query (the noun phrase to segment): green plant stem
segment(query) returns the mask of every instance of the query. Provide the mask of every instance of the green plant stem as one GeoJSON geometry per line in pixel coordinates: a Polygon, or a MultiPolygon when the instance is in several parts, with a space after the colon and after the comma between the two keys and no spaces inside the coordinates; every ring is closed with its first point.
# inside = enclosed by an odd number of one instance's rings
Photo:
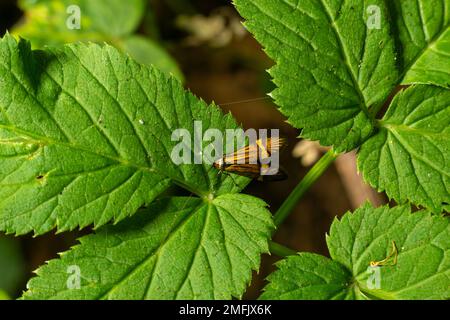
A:
{"type": "Polygon", "coordinates": [[[294,189],[275,214],[274,217],[274,222],[277,227],[282,224],[297,204],[298,202],[306,192],[318,179],[334,161],[338,156],[333,150],[329,150],[313,167],[294,189]]]}
{"type": "Polygon", "coordinates": [[[269,244],[269,249],[271,254],[274,254],[281,257],[285,257],[291,255],[295,255],[297,252],[276,242],[272,241],[270,241],[269,244]]]}

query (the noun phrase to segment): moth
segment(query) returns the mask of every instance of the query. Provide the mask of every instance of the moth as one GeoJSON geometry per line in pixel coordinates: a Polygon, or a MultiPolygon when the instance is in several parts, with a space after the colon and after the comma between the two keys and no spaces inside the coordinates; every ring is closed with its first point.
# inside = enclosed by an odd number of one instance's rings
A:
{"type": "Polygon", "coordinates": [[[259,139],[254,143],[240,149],[233,153],[227,154],[217,160],[212,165],[221,172],[233,173],[262,181],[276,181],[285,180],[287,176],[286,172],[281,168],[271,168],[270,164],[265,161],[271,157],[273,152],[278,152],[286,143],[285,139],[279,138],[268,138],[263,140],[259,139]]]}

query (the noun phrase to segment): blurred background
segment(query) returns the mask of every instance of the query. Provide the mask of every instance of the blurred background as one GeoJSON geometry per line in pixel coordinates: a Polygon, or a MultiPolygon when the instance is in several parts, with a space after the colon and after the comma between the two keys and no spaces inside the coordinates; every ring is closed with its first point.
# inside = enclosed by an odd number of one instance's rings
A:
{"type": "MultiPolygon", "coordinates": [[[[288,124],[267,95],[274,87],[266,70],[273,65],[261,47],[243,27],[241,19],[229,0],[18,0],[0,0],[0,35],[6,31],[29,40],[34,48],[78,41],[108,42],[144,64],[153,64],[178,78],[194,93],[208,102],[215,101],[226,112],[230,111],[244,128],[279,128],[281,135],[287,138],[288,146],[281,155],[281,164],[290,175],[286,181],[265,183],[253,182],[244,192],[263,198],[269,205],[273,214],[310,168],[326,150],[315,143],[298,139],[300,132],[288,124]],[[78,12],[73,5],[77,5],[82,10],[78,12]],[[81,25],[76,25],[79,20],[81,12],[81,25]]],[[[377,205],[387,202],[386,196],[377,193],[363,183],[356,172],[355,155],[351,153],[340,157],[308,192],[276,234],[274,240],[295,250],[313,252],[328,256],[325,237],[333,219],[367,201],[377,205]]],[[[76,243],[76,239],[90,230],[46,235],[35,238],[31,236],[13,237],[0,234],[0,299],[17,298],[25,288],[27,280],[33,276],[32,271],[76,243]]],[[[257,298],[268,274],[274,270],[273,264],[280,258],[264,254],[259,274],[255,273],[250,287],[244,298],[253,299],[257,298]]]]}

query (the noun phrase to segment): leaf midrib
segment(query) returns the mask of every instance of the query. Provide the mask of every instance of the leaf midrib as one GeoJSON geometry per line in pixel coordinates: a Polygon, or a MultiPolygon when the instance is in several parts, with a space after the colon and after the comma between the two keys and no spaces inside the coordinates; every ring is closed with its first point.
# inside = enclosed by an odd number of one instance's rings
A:
{"type": "Polygon", "coordinates": [[[347,50],[340,36],[340,33],[336,24],[332,17],[331,13],[329,9],[323,1],[324,0],[320,0],[319,2],[323,8],[326,14],[330,24],[331,28],[333,31],[338,42],[338,46],[341,52],[342,57],[346,67],[351,77],[354,87],[357,92],[360,99],[359,104],[361,111],[363,111],[368,118],[369,119],[373,119],[372,115],[369,113],[364,95],[360,87],[356,76],[354,73],[349,61],[347,50]]]}
{"type": "Polygon", "coordinates": [[[43,145],[54,145],[68,148],[74,150],[87,153],[113,161],[120,165],[132,168],[139,171],[145,171],[150,173],[159,175],[170,180],[177,185],[201,197],[205,197],[205,194],[200,191],[193,188],[184,181],[174,177],[170,177],[152,167],[143,166],[127,160],[109,155],[103,153],[98,151],[94,151],[83,147],[82,146],[56,140],[23,130],[17,128],[17,127],[0,124],[0,128],[6,129],[23,137],[32,143],[43,145]]]}
{"type": "MultiPolygon", "coordinates": [[[[165,172],[158,170],[153,167],[140,165],[128,160],[119,157],[115,157],[111,155],[107,155],[97,151],[93,151],[71,143],[71,139],[67,135],[58,123],[47,110],[43,106],[42,108],[57,127],[64,137],[69,141],[68,143],[52,139],[20,129],[14,126],[9,117],[4,108],[0,107],[1,114],[3,115],[8,123],[8,125],[0,123],[0,128],[4,128],[13,132],[27,136],[29,138],[35,138],[39,144],[43,144],[52,145],[58,145],[67,147],[71,149],[88,153],[107,159],[111,160],[121,165],[129,167],[137,170],[149,172],[171,180],[175,184],[200,197],[204,198],[208,196],[211,190],[199,190],[180,179],[176,177],[166,175],[165,172]]],[[[12,72],[8,66],[0,62],[0,66],[4,68],[7,72],[9,71],[15,79],[18,84],[26,91],[28,90],[25,86],[19,79],[17,75],[12,72]]],[[[97,83],[102,86],[106,93],[110,95],[113,100],[120,105],[120,103],[115,100],[104,86],[80,61],[81,64],[97,83]]],[[[81,104],[69,93],[55,80],[47,73],[45,74],[53,81],[79,104],[81,104]]],[[[142,139],[136,131],[136,128],[131,124],[137,136],[140,140],[146,156],[149,156],[148,150],[143,146],[142,139]]],[[[30,96],[39,104],[42,105],[40,101],[33,95],[30,96]]],[[[148,164],[152,163],[146,159],[145,159],[148,164]]],[[[108,143],[112,143],[107,138],[108,143]]],[[[209,175],[205,172],[208,179],[209,175]]],[[[69,49],[73,50],[69,45],[69,49]]],[[[78,58],[74,52],[74,56],[78,58]]],[[[132,121],[128,118],[130,122],[132,121]]]]}
{"type": "Polygon", "coordinates": [[[404,140],[402,136],[396,131],[395,130],[391,130],[392,135],[395,137],[398,142],[402,144],[405,149],[413,156],[417,158],[419,160],[426,164],[431,168],[435,170],[444,176],[446,176],[450,179],[450,173],[444,171],[445,167],[437,167],[434,163],[420,155],[412,148],[410,144],[405,141],[404,140]]]}
{"type": "Polygon", "coordinates": [[[380,123],[381,127],[384,128],[389,131],[393,132],[404,131],[408,132],[412,132],[425,136],[439,137],[440,138],[445,137],[450,140],[450,133],[448,134],[447,134],[443,132],[437,132],[428,130],[421,128],[420,129],[408,126],[409,125],[391,123],[381,120],[377,122],[380,123]]]}
{"type": "Polygon", "coordinates": [[[450,25],[450,23],[448,23],[429,41],[428,43],[411,61],[408,65],[404,67],[404,69],[400,74],[398,78],[398,83],[402,84],[406,75],[416,63],[430,48],[436,44],[445,33],[448,29],[450,25]]]}
{"type": "MultiPolygon", "coordinates": [[[[192,209],[191,213],[187,214],[168,234],[161,242],[158,247],[157,247],[147,255],[140,261],[134,264],[130,271],[126,273],[119,279],[108,289],[100,294],[95,300],[107,299],[109,294],[115,290],[118,286],[136,271],[154,257],[156,257],[155,265],[152,270],[151,279],[148,281],[151,283],[157,265],[159,254],[164,247],[177,233],[185,224],[189,222],[191,217],[205,206],[204,202],[200,200],[200,203],[192,209]]],[[[189,208],[182,208],[182,209],[171,212],[171,214],[176,214],[185,210],[189,210],[189,208]]],[[[147,295],[148,291],[144,293],[147,295]]]]}
{"type": "Polygon", "coordinates": [[[53,145],[60,146],[79,151],[84,152],[116,162],[122,165],[134,168],[134,169],[146,171],[154,173],[158,173],[159,172],[152,167],[148,167],[140,165],[122,158],[116,157],[102,153],[98,151],[94,151],[87,148],[83,148],[82,146],[66,142],[59,141],[20,129],[16,127],[0,124],[0,128],[2,128],[22,136],[23,138],[27,140],[31,143],[42,145],[53,145]]]}

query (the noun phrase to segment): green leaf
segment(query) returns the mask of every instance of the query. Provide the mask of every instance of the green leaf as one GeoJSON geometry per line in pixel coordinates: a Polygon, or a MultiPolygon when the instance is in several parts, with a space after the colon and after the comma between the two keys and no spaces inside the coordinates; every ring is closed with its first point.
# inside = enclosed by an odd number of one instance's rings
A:
{"type": "Polygon", "coordinates": [[[21,1],[19,6],[26,11],[25,18],[25,23],[19,24],[16,28],[16,32],[31,40],[39,42],[43,44],[52,43],[60,43],[61,39],[67,38],[68,42],[72,37],[89,39],[97,34],[102,34],[106,37],[121,37],[133,33],[137,28],[143,17],[146,3],[142,0],[130,0],[126,1],[118,0],[40,0],[38,1],[21,1]],[[67,9],[71,6],[78,6],[80,10],[80,29],[69,29],[66,23],[74,13],[67,9]]]}
{"type": "MultiPolygon", "coordinates": [[[[125,1],[121,0],[80,0],[80,7],[92,21],[92,28],[109,35],[118,37],[131,34],[136,30],[142,20],[146,5],[144,0],[129,0],[125,1]]],[[[68,0],[68,4],[74,4],[73,0],[68,0]]]]}
{"type": "Polygon", "coordinates": [[[449,88],[450,84],[450,32],[449,23],[450,19],[449,0],[427,0],[407,1],[395,0],[393,1],[388,1],[392,14],[395,18],[396,28],[395,34],[398,38],[399,50],[401,53],[399,62],[403,71],[403,84],[433,84],[449,88]]]}
{"type": "Polygon", "coordinates": [[[55,46],[68,43],[92,41],[98,43],[106,42],[128,53],[141,64],[154,65],[167,73],[171,73],[179,79],[183,79],[182,74],[173,58],[165,51],[163,47],[149,39],[139,36],[132,35],[142,19],[145,7],[144,1],[140,0],[125,1],[119,0],[98,0],[94,1],[86,0],[43,0],[39,1],[22,1],[21,6],[25,11],[25,20],[13,28],[13,34],[27,39],[31,41],[33,48],[42,48],[46,46],[55,46]],[[68,8],[76,4],[80,9],[80,29],[69,29],[66,22],[71,20],[71,13],[67,12],[68,8]]]}
{"type": "Polygon", "coordinates": [[[276,264],[279,270],[271,274],[267,279],[270,283],[265,287],[265,291],[259,299],[266,300],[319,300],[350,299],[356,296],[349,284],[351,283],[351,273],[346,270],[343,266],[325,257],[319,255],[308,253],[300,253],[295,256],[290,256],[276,264]]]}
{"type": "Polygon", "coordinates": [[[40,0],[42,1],[21,1],[20,6],[24,13],[24,19],[14,26],[12,33],[14,36],[25,38],[31,41],[33,48],[42,48],[46,46],[52,46],[81,41],[108,42],[113,41],[108,34],[104,34],[96,28],[86,11],[83,3],[79,0],[72,3],[72,1],[40,0]],[[74,29],[68,28],[67,23],[75,22],[69,18],[70,14],[67,13],[68,7],[73,4],[80,7],[80,29],[74,29]]]}
{"type": "Polygon", "coordinates": [[[302,254],[290,257],[279,264],[279,269],[269,277],[270,284],[266,288],[262,298],[273,299],[278,297],[282,299],[450,299],[450,291],[450,220],[445,217],[433,215],[423,211],[412,213],[408,207],[396,207],[391,209],[387,206],[376,209],[367,204],[353,213],[346,213],[341,219],[333,222],[327,242],[332,260],[312,254],[302,254]],[[376,267],[370,267],[371,262],[382,261],[391,254],[390,263],[376,267]],[[393,254],[392,242],[397,247],[397,255],[393,254]]]}
{"type": "Polygon", "coordinates": [[[445,217],[432,215],[423,211],[411,213],[409,207],[398,207],[390,209],[386,206],[374,210],[370,205],[365,205],[354,213],[345,215],[340,221],[335,221],[332,226],[327,241],[331,256],[333,260],[342,264],[350,270],[357,281],[361,291],[376,297],[391,299],[450,299],[450,294],[450,234],[450,220],[445,217]],[[380,289],[371,289],[367,288],[368,267],[371,261],[380,261],[387,257],[392,250],[392,240],[398,249],[397,265],[379,267],[381,284],[380,289]]]}
{"type": "Polygon", "coordinates": [[[154,65],[164,72],[168,74],[173,74],[177,79],[183,80],[183,75],[178,66],[174,61],[172,57],[164,50],[157,44],[151,40],[140,36],[131,36],[124,39],[120,46],[123,47],[123,51],[129,53],[131,57],[140,63],[148,65],[154,65]]]}
{"type": "Polygon", "coordinates": [[[380,131],[361,147],[358,157],[358,168],[363,174],[365,180],[378,190],[385,190],[389,197],[393,198],[398,202],[404,202],[408,200],[415,204],[424,206],[435,211],[441,212],[443,205],[450,203],[450,91],[438,87],[418,85],[409,88],[401,92],[396,96],[380,124],[380,131]]]}
{"type": "Polygon", "coordinates": [[[277,2],[266,0],[245,1],[235,0],[238,11],[247,19],[246,26],[265,47],[269,56],[275,60],[276,65],[270,72],[278,88],[272,93],[275,100],[292,125],[303,129],[302,136],[312,140],[319,140],[322,145],[333,145],[338,153],[362,146],[359,168],[367,181],[379,190],[386,190],[387,194],[399,202],[408,201],[440,212],[450,203],[449,157],[449,93],[438,89],[415,89],[402,97],[396,97],[388,113],[379,125],[381,129],[377,133],[377,122],[374,118],[386,103],[388,97],[399,84],[433,84],[448,89],[450,81],[450,45],[449,12],[450,0],[385,1],[337,0],[284,0],[277,2]],[[409,95],[413,101],[408,102],[409,95]]]}
{"type": "Polygon", "coordinates": [[[240,191],[236,183],[247,182],[247,178],[232,179],[225,176],[219,176],[213,167],[205,163],[198,165],[176,165],[171,159],[171,152],[179,141],[170,141],[174,129],[186,128],[194,138],[194,120],[202,121],[204,129],[211,127],[221,130],[237,127],[231,116],[224,116],[217,106],[209,106],[185,90],[176,79],[167,77],[156,69],[140,65],[108,46],[76,44],[39,51],[31,51],[28,42],[17,43],[9,34],[0,43],[0,168],[0,230],[22,234],[33,231],[37,234],[47,232],[56,226],[60,232],[89,225],[101,226],[112,219],[118,221],[136,212],[139,207],[152,201],[173,182],[198,195],[206,198],[223,193],[240,191]]]}
{"type": "Polygon", "coordinates": [[[270,71],[278,88],[272,94],[283,113],[289,118],[289,122],[296,127],[303,128],[302,136],[312,140],[320,140],[323,145],[334,145],[338,151],[353,149],[362,143],[372,133],[373,123],[371,112],[372,107],[383,103],[395,86],[398,76],[395,59],[395,49],[394,42],[390,35],[391,31],[385,0],[368,1],[354,0],[349,1],[311,0],[306,1],[286,0],[275,2],[271,0],[258,0],[252,1],[234,0],[239,12],[247,19],[246,26],[265,47],[266,51],[277,64],[270,71]],[[367,28],[366,24],[370,17],[369,6],[378,6],[382,16],[380,29],[367,28]]]}
{"type": "Polygon", "coordinates": [[[61,255],[60,259],[51,261],[37,271],[38,276],[29,282],[24,299],[219,299],[240,298],[251,278],[251,271],[259,268],[260,254],[268,251],[268,241],[273,227],[270,214],[261,200],[246,195],[228,194],[207,202],[194,198],[172,198],[158,201],[135,216],[115,226],[104,227],[95,234],[80,239],[81,244],[61,255]],[[79,268],[81,278],[80,289],[70,289],[67,284],[75,283],[70,278],[73,265],[79,268]]]}

